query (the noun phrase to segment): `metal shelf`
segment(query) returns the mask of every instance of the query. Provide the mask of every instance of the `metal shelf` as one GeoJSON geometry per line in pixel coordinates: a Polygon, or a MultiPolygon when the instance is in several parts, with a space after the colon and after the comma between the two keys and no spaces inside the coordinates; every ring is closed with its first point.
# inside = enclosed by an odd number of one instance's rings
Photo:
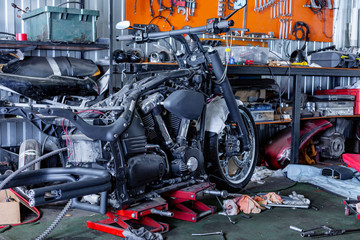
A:
{"type": "MultiPolygon", "coordinates": [[[[289,76],[289,80],[292,80],[293,86],[293,92],[292,96],[293,108],[292,114],[293,118],[291,121],[278,121],[258,122],[257,125],[266,124],[272,124],[291,123],[292,125],[291,134],[292,136],[291,149],[299,149],[300,121],[304,120],[315,119],[317,118],[308,118],[300,119],[301,87],[301,83],[305,76],[317,76],[340,77],[360,77],[360,69],[358,68],[351,69],[341,68],[320,68],[301,66],[276,66],[272,67],[265,65],[229,65],[227,71],[228,75],[248,75],[259,76],[263,75],[274,76],[289,76]]],[[[135,72],[152,71],[167,70],[178,69],[178,64],[163,64],[141,63],[139,64],[132,64],[130,68],[127,68],[135,72]]],[[[297,163],[299,151],[291,151],[291,163],[297,163]]],[[[125,69],[128,64],[116,66],[125,69]]],[[[345,116],[335,116],[333,117],[327,117],[325,118],[343,117],[345,116]]],[[[347,117],[360,117],[356,115],[347,117]]],[[[231,83],[236,85],[236,80],[231,83]]]]}
{"type": "MultiPolygon", "coordinates": [[[[359,118],[360,116],[360,115],[346,115],[342,116],[335,116],[319,117],[301,118],[300,119],[301,121],[308,120],[322,119],[337,118],[359,118]]],[[[285,124],[290,123],[293,121],[291,120],[276,120],[272,121],[256,122],[254,123],[257,125],[275,124],[285,124]]]]}
{"type": "Polygon", "coordinates": [[[36,46],[38,51],[39,50],[58,50],[79,51],[87,51],[102,50],[107,49],[110,47],[106,44],[86,43],[77,43],[55,42],[49,42],[27,41],[5,40],[0,40],[0,49],[14,49],[23,48],[31,46],[36,46]]]}

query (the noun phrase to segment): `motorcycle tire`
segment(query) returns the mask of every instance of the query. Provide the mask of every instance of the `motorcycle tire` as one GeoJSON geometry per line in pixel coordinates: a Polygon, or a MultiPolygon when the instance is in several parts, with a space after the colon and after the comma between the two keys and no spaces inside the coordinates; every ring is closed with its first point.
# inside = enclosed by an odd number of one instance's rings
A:
{"type": "MultiPolygon", "coordinates": [[[[211,181],[215,183],[218,189],[223,190],[236,191],[236,192],[245,187],[251,178],[257,163],[258,149],[258,138],[255,123],[251,114],[245,107],[239,106],[240,113],[246,126],[250,147],[249,151],[243,151],[241,155],[228,157],[225,156],[225,149],[224,138],[228,131],[226,126],[219,134],[207,132],[206,142],[205,145],[206,149],[205,153],[206,159],[211,165],[208,172],[211,181]]],[[[227,120],[226,125],[230,124],[227,120]]]]}

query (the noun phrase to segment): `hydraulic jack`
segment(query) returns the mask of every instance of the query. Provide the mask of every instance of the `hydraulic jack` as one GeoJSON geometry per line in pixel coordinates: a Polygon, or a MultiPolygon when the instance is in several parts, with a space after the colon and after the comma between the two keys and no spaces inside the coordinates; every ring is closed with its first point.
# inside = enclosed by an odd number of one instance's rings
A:
{"type": "Polygon", "coordinates": [[[106,212],[107,219],[95,222],[87,221],[87,227],[99,231],[108,233],[122,237],[126,237],[122,233],[129,227],[133,227],[138,228],[143,227],[152,232],[158,232],[162,233],[167,232],[169,228],[168,224],[156,221],[149,217],[150,214],[155,214],[168,217],[172,217],[187,221],[196,222],[203,217],[214,213],[217,207],[208,206],[197,199],[207,193],[204,190],[215,188],[215,184],[207,183],[200,183],[184,188],[164,193],[161,197],[125,209],[106,212]]]}
{"type": "Polygon", "coordinates": [[[135,226],[136,228],[143,227],[152,232],[158,232],[163,233],[168,231],[169,225],[164,223],[156,221],[146,215],[152,214],[156,214],[169,217],[173,217],[173,213],[167,211],[168,205],[164,199],[160,198],[156,198],[156,199],[149,201],[143,203],[123,210],[119,210],[112,212],[105,213],[108,219],[102,220],[95,222],[87,221],[87,227],[92,229],[122,237],[126,237],[123,235],[123,231],[129,227],[135,226]],[[119,225],[114,227],[114,224],[119,225]]]}
{"type": "Polygon", "coordinates": [[[200,184],[193,185],[182,189],[169,192],[163,195],[164,198],[166,198],[169,204],[169,211],[173,212],[175,218],[187,221],[196,222],[200,219],[206,216],[214,213],[217,208],[213,206],[209,206],[197,200],[205,194],[205,190],[214,188],[216,184],[208,183],[198,183],[200,184]]]}

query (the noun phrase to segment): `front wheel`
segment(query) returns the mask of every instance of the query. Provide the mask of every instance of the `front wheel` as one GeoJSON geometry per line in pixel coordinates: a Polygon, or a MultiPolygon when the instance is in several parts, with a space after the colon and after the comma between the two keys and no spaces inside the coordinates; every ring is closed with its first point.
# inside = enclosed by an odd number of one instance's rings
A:
{"type": "Polygon", "coordinates": [[[234,131],[231,126],[231,123],[228,118],[224,129],[219,134],[207,132],[206,143],[206,149],[205,153],[206,157],[206,161],[209,161],[210,167],[208,172],[211,180],[217,184],[217,188],[222,189],[226,189],[232,191],[237,191],[245,186],[250,180],[255,168],[257,161],[258,147],[258,143],[256,127],[251,113],[243,106],[239,106],[239,110],[244,122],[248,137],[249,149],[241,152],[237,151],[241,144],[237,137],[233,133],[234,131]]]}

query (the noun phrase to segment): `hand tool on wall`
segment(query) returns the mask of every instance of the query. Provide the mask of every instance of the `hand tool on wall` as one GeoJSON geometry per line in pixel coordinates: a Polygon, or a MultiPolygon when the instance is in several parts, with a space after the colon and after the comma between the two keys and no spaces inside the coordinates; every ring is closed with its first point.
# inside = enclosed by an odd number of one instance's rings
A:
{"type": "Polygon", "coordinates": [[[150,9],[151,17],[152,19],[154,17],[153,6],[153,0],[149,0],[150,5],[150,9]]]}
{"type": "Polygon", "coordinates": [[[280,25],[279,35],[279,39],[282,39],[283,25],[283,19],[279,19],[280,25]]]}
{"type": "Polygon", "coordinates": [[[189,6],[191,10],[190,12],[190,16],[194,16],[195,11],[196,7],[196,2],[197,1],[194,0],[190,1],[190,6],[189,6]]]}
{"type": "Polygon", "coordinates": [[[283,0],[283,16],[287,15],[286,14],[286,0],[283,0]]]}
{"type": "Polygon", "coordinates": [[[288,0],[289,2],[288,15],[286,16],[292,16],[292,1],[294,0],[288,0]]]}
{"type": "Polygon", "coordinates": [[[186,11],[186,8],[184,7],[178,7],[178,12],[179,14],[182,13],[180,14],[185,15],[186,11]]]}
{"type": "Polygon", "coordinates": [[[185,15],[186,11],[186,1],[184,0],[174,0],[174,4],[173,2],[174,6],[176,6],[178,9],[177,13],[178,11],[178,14],[182,13],[180,14],[185,15]]]}
{"type": "Polygon", "coordinates": [[[259,5],[258,10],[261,11],[263,10],[262,0],[259,0],[259,5]]]}
{"type": "Polygon", "coordinates": [[[225,9],[225,4],[224,0],[219,0],[218,3],[218,17],[220,18],[224,17],[225,9]]]}

